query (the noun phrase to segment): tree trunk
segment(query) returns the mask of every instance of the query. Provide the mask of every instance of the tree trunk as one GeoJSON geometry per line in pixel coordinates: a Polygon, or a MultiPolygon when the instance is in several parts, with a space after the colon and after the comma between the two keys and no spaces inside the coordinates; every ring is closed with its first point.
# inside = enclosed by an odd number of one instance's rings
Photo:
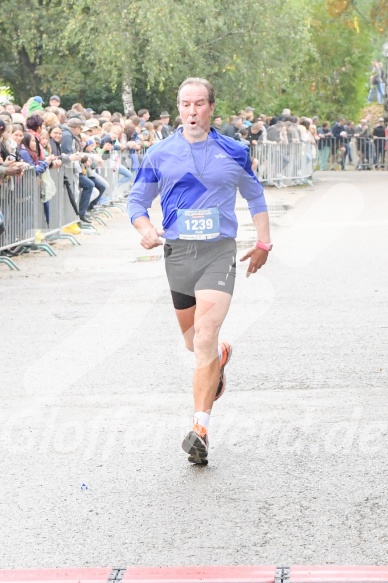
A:
{"type": "Polygon", "coordinates": [[[122,99],[125,116],[130,110],[134,110],[132,90],[132,83],[131,76],[129,71],[126,67],[123,71],[122,92],[122,99]]]}
{"type": "Polygon", "coordinates": [[[15,89],[15,97],[24,103],[28,98],[35,95],[39,95],[40,80],[36,72],[37,65],[35,61],[31,61],[25,48],[23,47],[18,50],[18,63],[19,65],[17,78],[12,83],[12,85],[15,89]]]}

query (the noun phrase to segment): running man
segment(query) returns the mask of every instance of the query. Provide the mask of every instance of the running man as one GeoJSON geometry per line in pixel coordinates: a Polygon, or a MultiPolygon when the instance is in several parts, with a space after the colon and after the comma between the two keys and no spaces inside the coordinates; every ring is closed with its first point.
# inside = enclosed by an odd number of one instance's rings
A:
{"type": "Polygon", "coordinates": [[[141,244],[147,250],[163,244],[161,236],[165,237],[164,250],[166,271],[176,314],[187,349],[195,354],[195,369],[193,379],[194,411],[193,427],[183,440],[182,446],[190,463],[207,465],[209,444],[208,433],[210,416],[213,404],[224,392],[226,383],[224,368],[231,356],[232,348],[227,342],[219,342],[219,332],[230,306],[235,282],[237,221],[234,209],[237,189],[247,201],[257,233],[257,243],[240,260],[249,260],[247,278],[265,264],[271,247],[267,209],[262,186],[252,172],[248,147],[233,139],[219,134],[209,124],[215,108],[215,96],[213,87],[206,79],[188,78],[181,85],[178,92],[177,103],[182,125],[175,134],[151,147],[147,152],[128,199],[128,210],[131,221],[142,237],[141,244]],[[163,216],[162,230],[151,224],[148,212],[153,200],[160,193],[163,216]]]}

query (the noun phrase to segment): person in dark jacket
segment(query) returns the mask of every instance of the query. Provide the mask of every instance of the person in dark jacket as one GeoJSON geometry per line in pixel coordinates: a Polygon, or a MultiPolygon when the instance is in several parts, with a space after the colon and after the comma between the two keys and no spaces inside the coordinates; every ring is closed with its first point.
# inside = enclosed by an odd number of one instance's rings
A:
{"type": "Polygon", "coordinates": [[[79,210],[75,198],[73,190],[73,186],[66,172],[66,166],[70,164],[72,161],[79,160],[81,156],[80,152],[69,155],[62,153],[61,142],[63,133],[61,125],[57,124],[49,128],[48,132],[49,136],[49,142],[52,154],[58,158],[60,158],[64,167],[64,184],[72,207],[76,215],[79,216],[79,210]]]}
{"type": "MultiPolygon", "coordinates": [[[[82,146],[80,138],[81,130],[84,124],[80,118],[74,117],[68,120],[66,124],[62,128],[62,132],[61,147],[62,153],[68,155],[69,157],[77,162],[82,160],[82,146]],[[79,154],[76,157],[72,156],[74,154],[79,154]]],[[[95,184],[85,175],[81,172],[81,168],[79,165],[79,185],[81,192],[79,202],[79,216],[81,220],[86,223],[91,223],[90,216],[88,209],[92,192],[95,184]]]]}
{"type": "Polygon", "coordinates": [[[240,116],[231,116],[230,123],[224,126],[219,132],[221,134],[232,138],[240,142],[241,138],[240,130],[243,125],[243,118],[240,116]]]}
{"type": "Polygon", "coordinates": [[[345,124],[345,120],[341,115],[331,128],[332,139],[331,144],[331,163],[332,165],[331,170],[335,170],[334,164],[338,154],[338,161],[340,165],[342,170],[345,170],[345,159],[346,153],[345,140],[347,140],[347,134],[345,124]]]}
{"type": "Polygon", "coordinates": [[[161,132],[162,132],[162,138],[165,139],[170,136],[173,132],[172,133],[172,128],[169,123],[170,119],[170,115],[167,111],[163,111],[160,115],[160,119],[163,125],[161,132]]]}
{"type": "Polygon", "coordinates": [[[385,155],[386,135],[385,128],[384,119],[385,118],[381,117],[378,119],[378,123],[373,130],[373,139],[375,151],[375,157],[374,161],[375,165],[375,168],[378,168],[379,164],[382,169],[385,165],[385,155]]]}
{"type": "Polygon", "coordinates": [[[331,134],[329,122],[323,122],[322,126],[318,127],[317,134],[319,138],[318,143],[318,154],[319,164],[320,170],[327,170],[330,153],[331,138],[331,134]]]}

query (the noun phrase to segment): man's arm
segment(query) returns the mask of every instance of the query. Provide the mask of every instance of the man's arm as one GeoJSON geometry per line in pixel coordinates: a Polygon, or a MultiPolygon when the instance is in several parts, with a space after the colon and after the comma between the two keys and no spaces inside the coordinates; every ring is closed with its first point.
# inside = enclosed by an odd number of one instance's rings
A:
{"type": "Polygon", "coordinates": [[[146,249],[151,249],[163,244],[163,242],[160,238],[161,235],[163,235],[164,231],[160,230],[153,226],[149,218],[145,216],[141,216],[133,220],[134,226],[142,237],[140,244],[146,249]]]}
{"type": "MultiPolygon", "coordinates": [[[[252,171],[250,159],[248,150],[247,154],[245,166],[239,181],[239,189],[242,196],[247,200],[249,209],[257,232],[257,241],[266,244],[270,244],[270,239],[269,220],[266,203],[264,195],[264,189],[252,171]]],[[[254,246],[239,261],[244,261],[250,259],[249,265],[247,270],[246,277],[249,277],[251,273],[256,273],[267,261],[269,251],[254,246]]]]}
{"type": "MultiPolygon", "coordinates": [[[[249,249],[245,255],[239,261],[243,261],[250,259],[249,265],[247,270],[246,277],[249,277],[252,273],[256,273],[267,261],[269,251],[255,246],[253,248],[249,249]]],[[[266,245],[270,245],[269,217],[267,211],[255,214],[252,219],[257,231],[257,241],[266,245]]]]}
{"type": "Polygon", "coordinates": [[[145,249],[151,249],[163,243],[159,237],[163,234],[163,231],[156,229],[151,222],[148,214],[148,210],[151,206],[154,199],[158,193],[158,173],[155,169],[148,154],[148,152],[144,158],[128,198],[128,213],[132,223],[142,237],[141,244],[145,249]]]}

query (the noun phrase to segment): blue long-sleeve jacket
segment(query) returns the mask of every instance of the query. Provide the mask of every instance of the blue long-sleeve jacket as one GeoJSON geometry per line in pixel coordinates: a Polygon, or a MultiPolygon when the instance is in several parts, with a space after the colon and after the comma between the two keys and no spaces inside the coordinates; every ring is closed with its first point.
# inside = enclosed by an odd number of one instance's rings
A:
{"type": "Polygon", "coordinates": [[[28,163],[30,165],[35,167],[36,173],[38,175],[39,175],[46,171],[49,165],[45,160],[39,160],[37,164],[33,160],[33,159],[27,150],[23,148],[20,148],[20,155],[24,162],[28,163]]]}
{"type": "Polygon", "coordinates": [[[181,135],[183,130],[179,129],[174,135],[152,146],[146,154],[128,199],[128,212],[132,222],[140,216],[149,216],[148,211],[155,197],[160,193],[163,216],[163,227],[166,239],[175,239],[179,237],[177,225],[178,209],[197,209],[218,208],[220,223],[220,237],[236,237],[238,227],[235,212],[236,190],[247,200],[249,209],[252,216],[267,210],[263,187],[252,172],[249,151],[247,146],[231,138],[219,134],[212,128],[206,141],[190,143],[181,135]]]}

